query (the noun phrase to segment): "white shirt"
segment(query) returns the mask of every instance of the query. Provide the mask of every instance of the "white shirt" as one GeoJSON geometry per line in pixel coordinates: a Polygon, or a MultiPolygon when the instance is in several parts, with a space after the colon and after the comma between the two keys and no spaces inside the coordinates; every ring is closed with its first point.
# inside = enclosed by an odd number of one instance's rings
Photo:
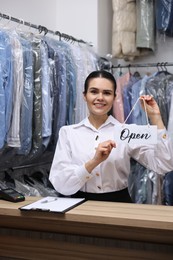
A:
{"type": "Polygon", "coordinates": [[[173,161],[171,157],[173,153],[173,147],[170,143],[165,129],[163,130],[158,130],[158,141],[157,145],[147,145],[143,146],[135,145],[120,144],[115,148],[112,149],[111,153],[107,159],[101,163],[90,173],[86,170],[85,165],[86,162],[93,158],[98,143],[111,139],[112,141],[114,138],[114,127],[116,124],[120,124],[114,117],[109,116],[106,122],[98,129],[94,128],[89,122],[88,118],[86,118],[78,124],[64,126],[60,129],[59,136],[50,172],[49,178],[55,189],[60,193],[66,195],[71,195],[80,190],[86,192],[98,193],[118,191],[127,187],[128,183],[128,178],[130,171],[130,158],[132,157],[146,167],[160,174],[163,174],[173,169],[173,161]]]}
{"type": "MultiPolygon", "coordinates": [[[[167,129],[170,137],[173,139],[173,117],[171,116],[169,116],[168,124],[167,129]]],[[[169,115],[172,115],[173,111],[173,90],[171,93],[170,105],[171,103],[170,108],[169,115]]]]}

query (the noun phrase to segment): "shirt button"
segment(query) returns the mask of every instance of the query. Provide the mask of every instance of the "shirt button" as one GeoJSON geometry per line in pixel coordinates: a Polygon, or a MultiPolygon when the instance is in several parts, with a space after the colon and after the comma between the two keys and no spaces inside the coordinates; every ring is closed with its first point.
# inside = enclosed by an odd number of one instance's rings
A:
{"type": "Polygon", "coordinates": [[[100,176],[100,174],[98,173],[96,173],[96,176],[100,176]]]}
{"type": "Polygon", "coordinates": [[[101,186],[97,186],[99,190],[100,188],[101,190],[101,186]]]}
{"type": "Polygon", "coordinates": [[[90,177],[88,176],[86,176],[86,179],[90,179],[90,177]]]}
{"type": "Polygon", "coordinates": [[[166,134],[165,134],[161,137],[164,139],[166,139],[166,134]]]}

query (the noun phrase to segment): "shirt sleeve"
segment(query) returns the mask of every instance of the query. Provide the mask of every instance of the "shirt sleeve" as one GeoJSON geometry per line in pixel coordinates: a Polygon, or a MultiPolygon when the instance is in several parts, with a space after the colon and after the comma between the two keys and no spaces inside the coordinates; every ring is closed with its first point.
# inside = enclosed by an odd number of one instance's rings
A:
{"type": "Polygon", "coordinates": [[[72,160],[71,153],[70,144],[66,128],[62,127],[59,132],[59,137],[56,148],[52,164],[50,171],[49,179],[52,184],[56,190],[60,193],[64,195],[71,195],[75,193],[81,189],[85,184],[88,180],[92,178],[92,174],[89,173],[86,169],[84,164],[78,165],[80,164],[74,164],[72,160]]]}
{"type": "Polygon", "coordinates": [[[167,129],[160,130],[159,128],[158,133],[158,141],[156,145],[138,146],[132,147],[131,145],[130,150],[130,156],[147,168],[159,174],[163,175],[168,172],[173,170],[173,161],[172,157],[173,153],[173,143],[166,130],[167,129]]]}

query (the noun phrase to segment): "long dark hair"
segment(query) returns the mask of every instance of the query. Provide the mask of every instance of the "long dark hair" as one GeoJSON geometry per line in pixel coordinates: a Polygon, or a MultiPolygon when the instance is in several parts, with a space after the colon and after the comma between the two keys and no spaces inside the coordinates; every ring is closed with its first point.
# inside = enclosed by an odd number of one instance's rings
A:
{"type": "Polygon", "coordinates": [[[103,70],[96,70],[98,71],[94,71],[89,74],[86,79],[84,85],[84,89],[83,93],[85,96],[88,90],[90,80],[94,78],[104,78],[109,80],[113,83],[114,91],[114,96],[116,96],[116,81],[114,77],[110,72],[103,70]]]}

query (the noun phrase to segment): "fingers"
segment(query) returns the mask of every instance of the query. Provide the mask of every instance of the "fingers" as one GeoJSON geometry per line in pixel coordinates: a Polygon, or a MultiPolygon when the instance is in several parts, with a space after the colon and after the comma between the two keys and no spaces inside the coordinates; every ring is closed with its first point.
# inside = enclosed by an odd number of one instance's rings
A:
{"type": "Polygon", "coordinates": [[[105,142],[99,144],[97,149],[101,152],[103,152],[105,154],[109,154],[113,148],[117,147],[116,146],[115,142],[111,140],[109,140],[105,142]]]}
{"type": "Polygon", "coordinates": [[[113,147],[116,147],[115,142],[111,140],[107,141],[102,143],[100,143],[100,146],[104,149],[112,150],[113,147]]]}
{"type": "Polygon", "coordinates": [[[148,101],[153,100],[153,96],[151,95],[141,95],[140,98],[142,100],[148,101]]]}
{"type": "Polygon", "coordinates": [[[156,106],[157,103],[156,102],[152,95],[151,96],[149,95],[142,95],[144,96],[140,96],[141,105],[144,110],[144,106],[145,107],[148,109],[150,109],[156,106]]]}
{"type": "Polygon", "coordinates": [[[115,142],[111,140],[110,140],[103,142],[97,145],[99,146],[98,147],[94,149],[96,149],[96,154],[95,152],[94,158],[96,161],[100,163],[101,162],[107,159],[109,156],[113,148],[117,147],[116,146],[115,142]]]}

